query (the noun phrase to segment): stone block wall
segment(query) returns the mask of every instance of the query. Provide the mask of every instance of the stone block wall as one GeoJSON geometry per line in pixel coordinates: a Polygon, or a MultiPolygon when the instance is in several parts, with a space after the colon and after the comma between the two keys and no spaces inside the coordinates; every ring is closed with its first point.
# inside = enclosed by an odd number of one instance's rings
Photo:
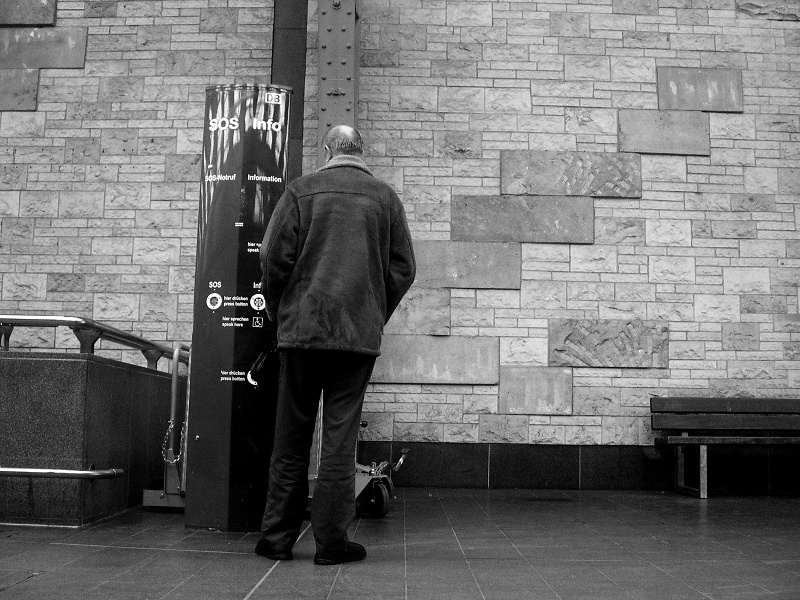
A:
{"type": "MultiPolygon", "coordinates": [[[[245,82],[270,83],[273,14],[271,0],[191,0],[153,0],[41,1],[0,0],[0,313],[84,315],[153,340],[190,341],[205,86],[245,82]]],[[[78,349],[70,330],[17,328],[11,338],[11,346],[20,349],[78,349]]],[[[98,353],[144,365],[139,351],[124,351],[100,343],[98,353]]]]}
{"type": "MultiPolygon", "coordinates": [[[[649,445],[649,398],[652,394],[786,396],[800,395],[800,230],[800,27],[791,6],[767,0],[605,0],[561,3],[434,0],[364,0],[360,5],[361,39],[358,121],[367,143],[367,163],[398,190],[407,210],[420,264],[418,280],[390,323],[366,402],[367,441],[488,444],[649,445]]],[[[84,315],[154,339],[190,341],[204,90],[208,84],[269,80],[272,19],[271,0],[59,0],[54,22],[41,14],[0,24],[3,41],[34,30],[27,45],[0,44],[0,312],[41,312],[84,315]]],[[[309,2],[309,47],[306,91],[304,171],[316,168],[316,38],[319,1],[309,2]]],[[[12,335],[12,346],[43,350],[75,347],[71,333],[22,329],[12,335]]]]}
{"type": "MultiPolygon", "coordinates": [[[[393,334],[379,362],[367,401],[368,439],[399,442],[445,442],[533,444],[649,445],[649,396],[659,394],[771,396],[800,395],[798,288],[800,281],[800,170],[800,26],[787,5],[726,0],[613,0],[584,3],[457,1],[395,3],[387,1],[363,2],[359,123],[369,145],[368,162],[402,194],[418,248],[420,273],[413,293],[387,328],[393,334]],[[461,374],[442,356],[446,344],[454,344],[468,370],[461,374]],[[498,341],[498,365],[477,360],[489,340],[498,341]],[[432,324],[413,333],[404,327],[411,322],[432,324]]],[[[308,145],[305,165],[314,165],[314,148],[308,145]]]]}

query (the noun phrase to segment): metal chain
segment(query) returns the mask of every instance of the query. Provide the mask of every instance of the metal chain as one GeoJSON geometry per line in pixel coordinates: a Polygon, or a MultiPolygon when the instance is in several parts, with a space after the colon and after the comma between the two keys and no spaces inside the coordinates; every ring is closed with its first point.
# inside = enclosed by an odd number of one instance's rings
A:
{"type": "Polygon", "coordinates": [[[182,426],[180,440],[180,450],[175,458],[171,460],[167,458],[167,447],[169,440],[170,434],[174,428],[174,421],[170,419],[162,446],[162,457],[165,462],[170,465],[178,463],[182,457],[182,453],[185,443],[185,422],[182,426]]]}

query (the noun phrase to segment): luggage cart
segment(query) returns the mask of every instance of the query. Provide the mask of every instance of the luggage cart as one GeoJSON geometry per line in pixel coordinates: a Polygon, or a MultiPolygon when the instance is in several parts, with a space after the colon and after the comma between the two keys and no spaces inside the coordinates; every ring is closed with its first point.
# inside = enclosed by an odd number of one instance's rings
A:
{"type": "MultiPolygon", "coordinates": [[[[373,462],[370,466],[362,465],[356,459],[355,492],[357,512],[373,518],[382,518],[388,513],[391,500],[394,496],[394,484],[392,480],[392,473],[398,471],[404,462],[410,449],[403,448],[399,460],[393,466],[387,461],[383,461],[377,464],[373,462]]],[[[309,502],[313,496],[321,456],[320,433],[322,418],[322,402],[320,404],[312,449],[312,456],[316,459],[311,461],[309,472],[309,502]]],[[[369,424],[363,420],[360,425],[364,429],[369,424]]]]}

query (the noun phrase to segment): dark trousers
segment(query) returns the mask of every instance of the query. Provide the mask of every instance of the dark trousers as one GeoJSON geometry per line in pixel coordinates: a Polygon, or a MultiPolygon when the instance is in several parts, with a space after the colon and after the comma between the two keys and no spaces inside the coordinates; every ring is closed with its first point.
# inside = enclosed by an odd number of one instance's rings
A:
{"type": "Polygon", "coordinates": [[[275,551],[289,550],[297,540],[306,510],[308,494],[308,469],[320,394],[323,398],[323,415],[320,464],[311,507],[311,519],[317,551],[336,551],[345,547],[348,540],[347,528],[355,517],[355,452],[365,390],[370,378],[376,357],[349,352],[305,350],[283,350],[280,354],[281,359],[275,439],[270,466],[268,496],[261,529],[264,537],[275,551]]]}

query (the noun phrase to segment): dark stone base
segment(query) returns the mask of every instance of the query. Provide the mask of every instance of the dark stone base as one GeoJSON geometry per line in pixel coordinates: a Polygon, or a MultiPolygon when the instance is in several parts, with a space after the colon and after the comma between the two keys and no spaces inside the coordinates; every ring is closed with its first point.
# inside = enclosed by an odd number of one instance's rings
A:
{"type": "MultiPolygon", "coordinates": [[[[1,352],[0,360],[0,463],[3,467],[83,470],[116,468],[125,470],[123,476],[111,479],[90,480],[0,477],[0,522],[79,526],[141,504],[143,489],[151,487],[163,477],[162,443],[169,419],[171,378],[169,374],[87,354],[65,354],[1,352]]],[[[180,422],[175,437],[180,438],[180,422]]]]}
{"type": "MultiPolygon", "coordinates": [[[[393,477],[395,485],[409,487],[451,487],[509,489],[674,490],[675,456],[672,449],[663,449],[650,446],[490,444],[375,442],[359,442],[358,462],[365,464],[386,460],[397,461],[403,448],[410,450],[403,466],[393,477]]],[[[709,485],[711,494],[761,494],[800,493],[800,483],[796,476],[796,466],[800,457],[800,447],[742,447],[709,447],[709,485]]],[[[687,472],[687,484],[692,484],[691,477],[687,472]]]]}

